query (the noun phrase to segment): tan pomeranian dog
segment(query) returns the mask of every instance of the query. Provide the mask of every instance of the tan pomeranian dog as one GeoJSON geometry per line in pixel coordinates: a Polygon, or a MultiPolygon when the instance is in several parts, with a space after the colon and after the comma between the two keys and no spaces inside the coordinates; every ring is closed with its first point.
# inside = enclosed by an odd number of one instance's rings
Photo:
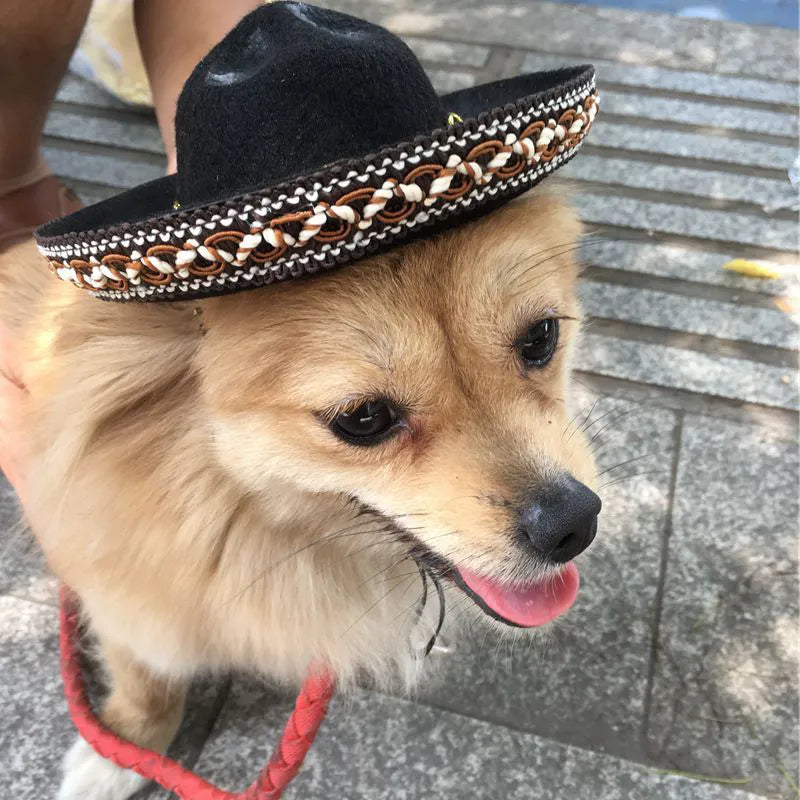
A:
{"type": "MultiPolygon", "coordinates": [[[[575,297],[577,220],[554,194],[540,190],[466,226],[371,257],[324,276],[196,302],[165,304],[105,304],[53,278],[31,242],[6,253],[0,262],[0,314],[15,330],[30,393],[26,425],[34,452],[26,513],[53,572],[78,594],[87,623],[97,638],[111,688],[101,716],[114,730],[141,745],[164,751],[179,726],[187,681],[199,671],[248,670],[284,682],[299,682],[312,662],[327,665],[345,685],[365,673],[381,683],[415,681],[426,645],[437,629],[438,604],[422,602],[425,586],[439,585],[445,598],[466,592],[489,623],[536,629],[568,609],[579,588],[573,560],[594,538],[600,501],[590,489],[595,471],[586,439],[570,422],[570,364],[582,317],[575,297]]],[[[121,800],[139,788],[143,780],[106,762],[81,742],[68,755],[60,797],[121,800]]]]}

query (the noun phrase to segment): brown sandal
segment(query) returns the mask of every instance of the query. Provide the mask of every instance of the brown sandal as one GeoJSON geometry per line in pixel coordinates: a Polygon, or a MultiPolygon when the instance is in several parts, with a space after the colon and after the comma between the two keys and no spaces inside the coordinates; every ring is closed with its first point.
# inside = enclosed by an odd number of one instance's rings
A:
{"type": "Polygon", "coordinates": [[[45,162],[41,161],[34,169],[14,181],[0,182],[0,253],[16,242],[30,237],[34,229],[43,223],[79,210],[83,205],[77,195],[52,175],[45,162]]]}

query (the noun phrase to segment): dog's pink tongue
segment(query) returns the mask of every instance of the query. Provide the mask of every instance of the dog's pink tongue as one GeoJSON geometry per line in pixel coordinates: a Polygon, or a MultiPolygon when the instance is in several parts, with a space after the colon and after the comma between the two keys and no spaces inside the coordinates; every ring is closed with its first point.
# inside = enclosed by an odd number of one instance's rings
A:
{"type": "Polygon", "coordinates": [[[567,611],[573,604],[577,596],[580,582],[578,570],[571,561],[558,576],[525,586],[509,586],[488,578],[480,576],[463,569],[458,570],[469,588],[482,599],[489,608],[508,621],[523,627],[532,627],[544,625],[567,611]]]}

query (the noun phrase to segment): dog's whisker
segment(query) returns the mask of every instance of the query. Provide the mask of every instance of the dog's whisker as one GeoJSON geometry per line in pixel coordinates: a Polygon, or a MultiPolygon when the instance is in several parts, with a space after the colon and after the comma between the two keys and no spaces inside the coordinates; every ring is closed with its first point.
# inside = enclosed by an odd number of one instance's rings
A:
{"type": "Polygon", "coordinates": [[[477,501],[494,507],[507,508],[512,506],[511,501],[498,495],[493,495],[488,494],[484,495],[472,495],[471,498],[477,501]]]}
{"type": "Polygon", "coordinates": [[[537,262],[518,273],[514,273],[512,277],[517,278],[526,273],[540,264],[545,262],[551,258],[557,257],[563,253],[559,252],[553,252],[566,248],[565,252],[575,251],[583,248],[595,242],[597,238],[586,237],[578,242],[571,241],[567,242],[563,242],[534,252],[529,254],[511,266],[508,271],[511,271],[535,258],[537,258],[548,253],[553,253],[549,257],[537,262]]]}
{"type": "MultiPolygon", "coordinates": [[[[455,628],[468,613],[476,608],[471,598],[466,595],[462,595],[451,605],[450,609],[449,618],[455,628]],[[457,611],[459,613],[453,613],[457,611]]],[[[472,619],[470,625],[471,626],[476,623],[477,619],[472,619]]],[[[472,630],[471,627],[467,629],[472,630]]]]}
{"type": "Polygon", "coordinates": [[[341,563],[374,548],[386,546],[388,542],[396,541],[396,532],[390,529],[386,530],[378,530],[374,531],[377,541],[371,541],[366,544],[359,547],[344,554],[341,558],[334,561],[331,563],[341,563]]]}
{"type": "MultiPolygon", "coordinates": [[[[525,270],[523,270],[515,277],[518,279],[530,273],[538,267],[553,261],[556,258],[570,254],[579,250],[585,245],[577,244],[579,245],[566,246],[559,251],[554,253],[547,257],[528,265],[525,270]]],[[[530,285],[530,281],[536,277],[541,279],[539,283],[547,277],[560,271],[568,266],[566,262],[538,276],[533,276],[530,280],[521,282],[518,288],[524,290],[529,290],[537,287],[538,283],[530,285]]]]}
{"type": "MultiPolygon", "coordinates": [[[[316,539],[285,555],[272,562],[249,583],[228,600],[223,602],[222,605],[238,600],[248,591],[252,589],[274,570],[298,555],[315,547],[352,536],[373,535],[388,535],[390,532],[377,528],[369,528],[365,530],[353,530],[353,525],[316,539]]],[[[366,521],[359,524],[367,524],[366,521]]]]}
{"type": "Polygon", "coordinates": [[[636,477],[657,474],[665,474],[665,470],[648,470],[646,471],[638,472],[627,475],[606,483],[598,487],[598,492],[609,487],[636,477]]]}
{"type": "Polygon", "coordinates": [[[563,439],[570,427],[574,427],[567,440],[566,438],[565,444],[569,442],[574,435],[579,430],[584,430],[584,426],[593,413],[599,401],[599,397],[594,401],[580,426],[573,425],[577,420],[578,416],[582,413],[586,406],[584,406],[575,413],[572,418],[562,432],[562,439],[563,439]]]}
{"type": "MultiPolygon", "coordinates": [[[[439,506],[440,509],[447,509],[453,504],[463,500],[475,499],[475,494],[464,494],[451,497],[445,502],[441,503],[439,506]]],[[[416,511],[418,512],[411,512],[423,516],[431,517],[429,512],[416,511]]],[[[400,514],[395,518],[399,519],[402,518],[405,514],[400,514]]]]}
{"type": "Polygon", "coordinates": [[[436,627],[422,655],[426,656],[430,653],[436,642],[443,626],[446,612],[446,605],[444,591],[442,587],[441,582],[433,572],[429,574],[436,588],[439,605],[439,612],[436,627]]]}
{"type": "MultiPolygon", "coordinates": [[[[372,582],[381,583],[401,576],[395,574],[387,577],[381,578],[381,576],[398,566],[405,561],[409,559],[409,555],[405,552],[401,557],[393,561],[367,578],[363,579],[355,588],[361,588],[367,584],[372,582]]],[[[408,574],[414,574],[412,573],[405,573],[404,576],[408,574]]]]}
{"type": "Polygon", "coordinates": [[[573,253],[586,248],[591,242],[574,242],[570,243],[566,243],[543,250],[538,253],[531,254],[523,263],[529,262],[538,255],[543,255],[549,252],[549,254],[535,262],[526,266],[518,275],[520,276],[526,274],[542,264],[550,262],[559,257],[573,253]]]}
{"type": "Polygon", "coordinates": [[[615,406],[610,409],[599,416],[590,423],[589,423],[582,427],[582,430],[588,434],[589,429],[610,415],[620,410],[615,406]]]}
{"type": "Polygon", "coordinates": [[[669,447],[656,451],[631,458],[607,468],[598,473],[597,477],[600,477],[605,474],[634,462],[666,453],[670,451],[669,447]]]}
{"type": "MultiPolygon", "coordinates": [[[[377,599],[342,632],[341,636],[344,637],[362,620],[377,607],[397,588],[401,585],[404,580],[408,579],[408,575],[406,577],[398,579],[388,590],[377,599]]],[[[416,576],[416,573],[411,575],[412,580],[416,576]]]]}
{"type": "Polygon", "coordinates": [[[400,514],[396,515],[396,518],[402,518],[410,516],[430,516],[429,512],[417,511],[419,512],[403,512],[400,514]]]}
{"type": "MultiPolygon", "coordinates": [[[[420,612],[420,617],[424,609],[424,604],[421,603],[422,598],[414,600],[412,603],[406,606],[392,618],[391,622],[397,622],[402,617],[408,614],[414,607],[422,606],[420,612]]],[[[411,574],[417,575],[421,574],[418,570],[411,574]]],[[[423,584],[424,591],[427,592],[426,584],[423,584]]],[[[405,589],[404,595],[409,590],[405,589]]]]}
{"type": "MultiPolygon", "coordinates": [[[[394,573],[391,575],[381,577],[381,573],[385,572],[392,567],[396,567],[401,562],[396,562],[389,567],[383,570],[358,584],[357,589],[369,583],[377,585],[412,575],[417,575],[417,570],[412,570],[401,573],[394,573]]],[[[405,557],[401,561],[405,559],[409,557],[405,557]]]]}
{"type": "Polygon", "coordinates": [[[596,440],[608,427],[616,423],[621,419],[634,413],[638,413],[638,409],[630,409],[621,412],[616,416],[614,417],[597,431],[590,440],[590,444],[596,440]]]}
{"type": "Polygon", "coordinates": [[[525,292],[529,292],[536,288],[549,277],[559,272],[563,267],[557,267],[538,275],[532,276],[529,280],[521,282],[517,288],[520,293],[525,292]]]}
{"type": "Polygon", "coordinates": [[[519,260],[507,268],[507,272],[512,274],[512,277],[518,277],[518,273],[514,272],[517,268],[533,259],[563,247],[576,244],[572,241],[567,242],[560,242],[557,244],[529,253],[519,260]]]}
{"type": "MultiPolygon", "coordinates": [[[[401,594],[398,599],[398,602],[402,602],[405,597],[410,589],[414,585],[412,581],[401,594]]],[[[427,595],[427,586],[425,586],[425,591],[427,595]]],[[[424,609],[424,602],[423,604],[423,611],[424,609]]],[[[410,573],[413,574],[415,573],[410,573]]]]}
{"type": "MultiPolygon", "coordinates": [[[[335,563],[339,563],[373,548],[386,545],[386,539],[393,540],[401,538],[403,533],[409,533],[413,534],[423,529],[419,528],[404,527],[398,531],[390,527],[383,530],[379,530],[375,531],[378,535],[386,537],[377,541],[369,543],[349,552],[335,563]]],[[[433,541],[450,536],[456,535],[457,531],[449,531],[429,537],[428,540],[433,541]]],[[[400,561],[408,557],[407,551],[400,561]]],[[[388,519],[387,524],[392,523],[388,519]]]]}
{"type": "MultiPolygon", "coordinates": [[[[584,427],[592,416],[601,398],[597,397],[591,404],[588,411],[585,415],[578,429],[584,429],[584,427]]],[[[570,424],[577,420],[577,418],[586,408],[588,404],[585,404],[574,414],[570,424]]]]}

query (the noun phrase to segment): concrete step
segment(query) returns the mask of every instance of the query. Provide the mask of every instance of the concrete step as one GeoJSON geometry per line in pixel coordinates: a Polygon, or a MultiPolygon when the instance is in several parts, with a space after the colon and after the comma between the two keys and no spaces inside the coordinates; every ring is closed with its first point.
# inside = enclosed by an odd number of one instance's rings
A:
{"type": "Polygon", "coordinates": [[[491,48],[479,45],[440,40],[409,36],[404,36],[404,41],[421,61],[453,66],[459,66],[475,68],[484,67],[489,57],[491,48]]]}
{"type": "Polygon", "coordinates": [[[475,74],[461,70],[431,68],[427,68],[426,71],[434,88],[438,94],[445,94],[474,86],[476,82],[475,74]]]}
{"type": "Polygon", "coordinates": [[[585,280],[581,287],[584,309],[591,317],[626,322],[662,329],[780,348],[793,351],[798,347],[798,325],[786,314],[776,309],[760,308],[681,295],[635,287],[585,280]]]}
{"type": "MultiPolygon", "coordinates": [[[[630,64],[604,59],[593,59],[600,88],[607,84],[634,89],[642,89],[662,94],[671,92],[742,101],[754,104],[769,104],[798,106],[798,88],[796,84],[774,80],[716,75],[705,72],[674,69],[639,64],[634,67],[630,64]]],[[[526,55],[523,64],[523,71],[532,71],[557,68],[571,62],[563,56],[537,52],[526,55]]]]}
{"type": "Polygon", "coordinates": [[[638,341],[594,334],[590,328],[585,336],[576,361],[576,369],[605,376],[746,402],[793,410],[798,410],[797,374],[793,369],[774,366],[742,358],[725,357],[669,345],[638,341]]]}
{"type": "Polygon", "coordinates": [[[120,114],[115,118],[87,115],[78,111],[53,109],[47,119],[44,132],[46,136],[80,142],[88,142],[163,155],[164,149],[160,133],[154,118],[150,115],[131,113],[120,114]]]}
{"type": "Polygon", "coordinates": [[[146,159],[137,158],[135,153],[90,152],[53,146],[53,142],[45,140],[43,155],[55,174],[69,181],[89,181],[123,190],[160,177],[164,175],[164,166],[156,156],[150,156],[146,159]]]}
{"type": "Polygon", "coordinates": [[[792,187],[788,179],[780,180],[711,169],[661,164],[627,158],[599,155],[588,151],[564,166],[560,175],[583,181],[652,192],[670,192],[685,198],[687,205],[697,199],[751,204],[760,208],[786,207],[796,199],[797,193],[792,187]]]}
{"type": "Polygon", "coordinates": [[[634,92],[606,91],[601,91],[601,108],[607,114],[633,117],[637,119],[684,124],[701,127],[718,128],[738,132],[756,133],[765,136],[794,138],[797,133],[797,115],[773,111],[749,108],[714,102],[651,96],[634,92]]]}
{"type": "Polygon", "coordinates": [[[125,103],[95,84],[73,73],[67,73],[64,78],[58,90],[56,97],[57,102],[76,104],[86,106],[130,111],[133,107],[125,103]]]}
{"type": "MultiPolygon", "coordinates": [[[[585,264],[608,269],[620,270],[637,275],[671,279],[694,283],[762,293],[766,295],[783,295],[793,287],[788,280],[751,278],[723,269],[723,265],[737,256],[732,250],[699,249],[682,245],[662,244],[646,241],[625,241],[601,237],[596,240],[587,242],[580,255],[585,264]]],[[[778,268],[778,264],[765,259],[765,264],[778,268]]],[[[791,255],[790,260],[796,263],[797,258],[791,255]]]]}
{"type": "Polygon", "coordinates": [[[788,145],[765,142],[754,143],[746,140],[710,134],[653,127],[646,127],[603,119],[601,115],[586,144],[587,151],[598,147],[618,151],[610,155],[619,155],[619,151],[629,151],[635,153],[652,154],[655,160],[662,155],[685,159],[695,162],[709,162],[706,166],[713,169],[715,161],[720,164],[776,170],[780,172],[782,177],[787,173],[796,156],[796,149],[788,145]]]}
{"type": "Polygon", "coordinates": [[[700,209],[676,203],[666,203],[620,196],[610,198],[602,194],[592,194],[582,193],[573,198],[573,203],[585,222],[640,231],[689,237],[712,242],[723,242],[782,250],[792,254],[797,252],[798,230],[796,221],[771,219],[764,216],[712,209],[700,209]]]}
{"type": "Polygon", "coordinates": [[[67,179],[67,181],[74,189],[85,205],[90,205],[106,199],[119,193],[122,189],[113,187],[109,187],[98,184],[80,182],[75,179],[67,179]]]}

